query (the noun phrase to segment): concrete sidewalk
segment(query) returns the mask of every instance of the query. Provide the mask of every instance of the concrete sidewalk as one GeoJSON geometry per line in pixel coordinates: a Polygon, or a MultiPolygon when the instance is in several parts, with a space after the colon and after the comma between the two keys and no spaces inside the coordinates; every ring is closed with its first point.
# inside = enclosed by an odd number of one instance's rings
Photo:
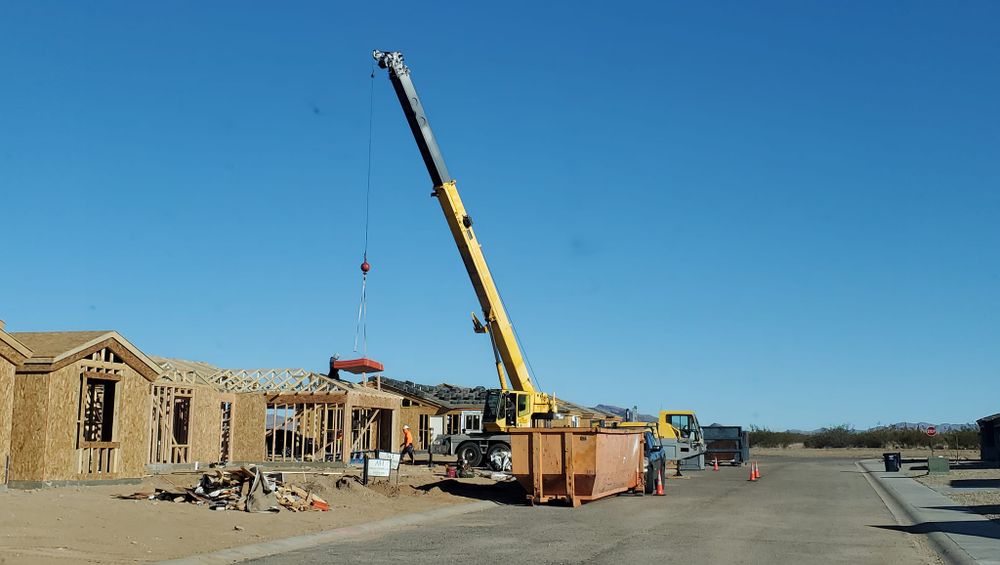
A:
{"type": "Polygon", "coordinates": [[[1000,525],[958,504],[946,496],[918,482],[904,473],[885,472],[883,462],[878,460],[867,460],[859,463],[871,480],[873,486],[902,525],[888,528],[915,534],[926,534],[944,559],[950,563],[963,564],[1000,565],[1000,525]]]}

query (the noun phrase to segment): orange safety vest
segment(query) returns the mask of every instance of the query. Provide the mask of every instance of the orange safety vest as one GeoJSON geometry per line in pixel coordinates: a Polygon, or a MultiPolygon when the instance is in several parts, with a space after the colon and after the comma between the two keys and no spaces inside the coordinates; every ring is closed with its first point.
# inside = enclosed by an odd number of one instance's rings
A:
{"type": "Polygon", "coordinates": [[[404,446],[407,445],[412,445],[413,443],[411,431],[409,429],[405,429],[403,430],[404,436],[404,446]]]}

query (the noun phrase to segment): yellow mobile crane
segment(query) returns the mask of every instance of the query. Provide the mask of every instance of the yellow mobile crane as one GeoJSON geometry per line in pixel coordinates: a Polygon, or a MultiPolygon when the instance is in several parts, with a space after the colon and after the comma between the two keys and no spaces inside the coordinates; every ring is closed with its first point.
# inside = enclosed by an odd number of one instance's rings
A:
{"type": "Polygon", "coordinates": [[[472,313],[474,329],[477,333],[487,333],[491,341],[501,389],[489,391],[483,411],[483,432],[442,436],[435,440],[431,450],[436,453],[455,454],[473,466],[481,465],[484,454],[495,468],[510,455],[510,437],[503,432],[512,427],[531,427],[536,419],[551,419],[557,414],[556,397],[535,389],[512,326],[473,229],[473,222],[463,205],[454,179],[450,175],[411,78],[410,69],[405,65],[402,53],[374,50],[373,55],[380,68],[387,69],[389,77],[431,179],[433,187],[432,196],[437,198],[472,283],[483,313],[485,325],[472,313]]]}

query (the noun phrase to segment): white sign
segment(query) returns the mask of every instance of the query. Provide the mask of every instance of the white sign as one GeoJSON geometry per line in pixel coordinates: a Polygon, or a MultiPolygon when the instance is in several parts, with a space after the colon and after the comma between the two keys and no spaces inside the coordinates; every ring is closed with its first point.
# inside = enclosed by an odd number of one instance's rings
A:
{"type": "Polygon", "coordinates": [[[385,451],[376,451],[376,457],[382,460],[386,460],[390,462],[390,468],[394,470],[398,469],[400,463],[401,457],[400,453],[389,452],[385,451]]]}
{"type": "Polygon", "coordinates": [[[391,463],[388,459],[368,458],[365,462],[364,472],[367,478],[378,477],[389,477],[391,472],[391,463]]]}

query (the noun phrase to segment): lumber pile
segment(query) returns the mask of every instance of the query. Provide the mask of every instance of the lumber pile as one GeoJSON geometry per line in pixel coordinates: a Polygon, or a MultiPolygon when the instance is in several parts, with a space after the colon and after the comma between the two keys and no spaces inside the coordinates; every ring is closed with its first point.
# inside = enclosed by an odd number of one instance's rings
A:
{"type": "Polygon", "coordinates": [[[190,488],[156,489],[152,492],[140,492],[119,497],[125,499],[140,499],[157,500],[204,505],[213,510],[233,510],[251,512],[277,512],[284,508],[294,512],[330,510],[327,502],[313,493],[283,480],[281,473],[266,473],[256,467],[242,467],[234,470],[217,470],[203,475],[197,485],[190,488]]]}

